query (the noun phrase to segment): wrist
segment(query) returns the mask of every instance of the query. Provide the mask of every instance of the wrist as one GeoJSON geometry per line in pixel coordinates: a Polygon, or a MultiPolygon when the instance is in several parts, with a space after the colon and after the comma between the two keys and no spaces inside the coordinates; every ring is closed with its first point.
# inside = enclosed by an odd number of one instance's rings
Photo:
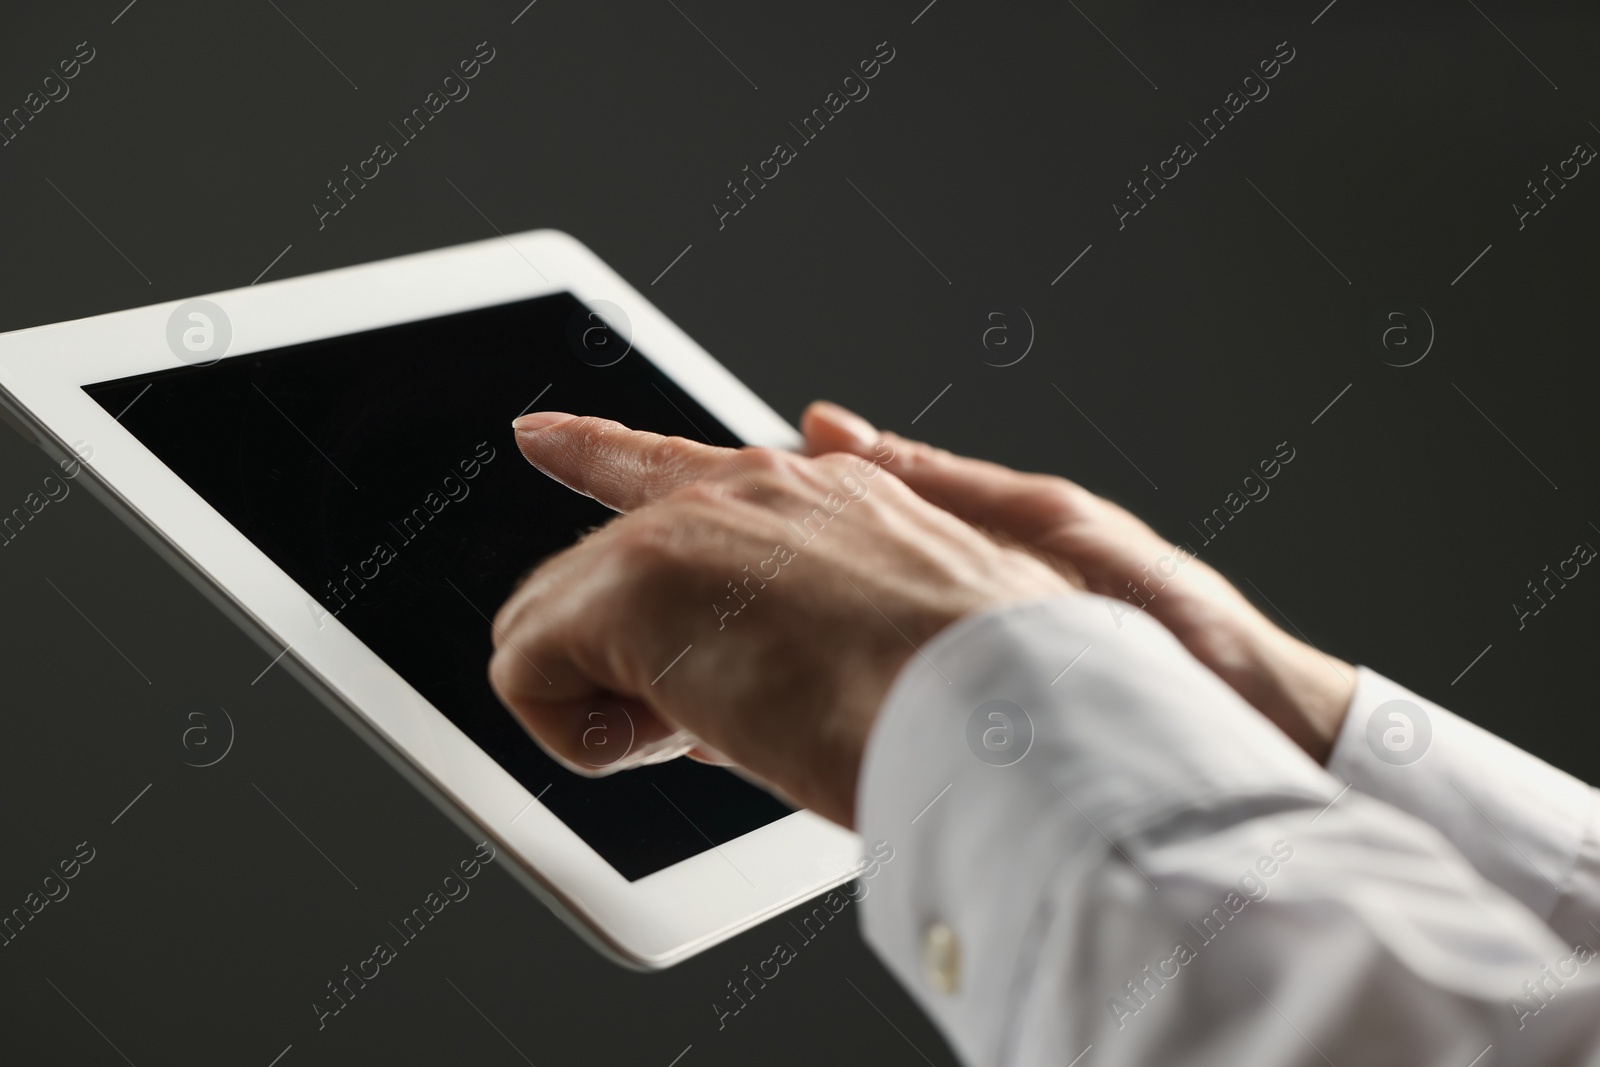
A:
{"type": "Polygon", "coordinates": [[[1327,764],[1354,696],[1357,674],[1354,666],[1291,637],[1266,622],[1265,629],[1253,638],[1255,666],[1247,683],[1255,692],[1235,688],[1320,764],[1327,764]]]}
{"type": "Polygon", "coordinates": [[[1287,635],[1229,586],[1225,596],[1203,596],[1165,603],[1157,600],[1154,612],[1195,657],[1318,762],[1326,765],[1352,700],[1356,679],[1354,667],[1287,635]]]}

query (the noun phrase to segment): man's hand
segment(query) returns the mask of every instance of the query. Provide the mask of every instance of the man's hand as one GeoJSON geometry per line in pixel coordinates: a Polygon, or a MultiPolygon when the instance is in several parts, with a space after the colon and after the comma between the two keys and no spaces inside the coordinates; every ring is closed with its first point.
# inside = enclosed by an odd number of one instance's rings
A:
{"type": "Polygon", "coordinates": [[[763,448],[727,449],[636,431],[607,420],[541,412],[516,420],[516,442],[529,461],[555,480],[624,514],[539,567],[498,612],[489,675],[497,694],[548,752],[578,771],[613,770],[681,753],[681,730],[786,797],[844,825],[853,826],[857,779],[865,743],[889,685],[919,646],[959,617],[999,605],[1071,592],[1071,572],[1004,545],[923,498],[878,465],[881,454],[801,456],[763,448]],[[620,733],[632,747],[627,756],[596,761],[595,740],[613,744],[620,733]]]}
{"type": "Polygon", "coordinates": [[[1020,473],[1000,465],[966,458],[877,430],[860,417],[836,405],[818,401],[807,409],[802,420],[808,453],[886,454],[885,467],[921,496],[970,523],[1031,548],[1069,575],[1080,576],[1089,591],[1128,601],[1132,612],[1142,603],[1198,659],[1283,730],[1319,763],[1327,760],[1354,692],[1355,669],[1286,634],[1262,615],[1217,571],[1192,557],[1181,563],[1173,545],[1129,512],[1067,480],[1052,476],[1020,473]]]}

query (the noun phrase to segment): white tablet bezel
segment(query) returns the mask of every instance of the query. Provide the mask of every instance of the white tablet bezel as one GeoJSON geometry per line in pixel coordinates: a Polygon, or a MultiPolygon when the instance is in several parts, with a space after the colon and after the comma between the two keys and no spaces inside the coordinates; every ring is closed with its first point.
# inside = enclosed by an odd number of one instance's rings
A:
{"type": "MultiPolygon", "coordinates": [[[[166,343],[168,318],[178,301],[0,335],[0,386],[59,455],[71,447],[110,493],[249,617],[256,621],[504,850],[525,882],[618,960],[644,969],[669,966],[848,879],[861,861],[859,837],[805,810],[630,883],[337,620],[308,610],[309,595],[97,403],[80,386],[183,365],[166,343]]],[[[232,323],[226,358],[565,291],[587,304],[608,300],[628,317],[635,347],[746,443],[791,448],[799,441],[795,430],[581,243],[564,233],[540,230],[208,295],[232,323]]],[[[549,395],[540,402],[559,409],[562,398],[549,395]]]]}

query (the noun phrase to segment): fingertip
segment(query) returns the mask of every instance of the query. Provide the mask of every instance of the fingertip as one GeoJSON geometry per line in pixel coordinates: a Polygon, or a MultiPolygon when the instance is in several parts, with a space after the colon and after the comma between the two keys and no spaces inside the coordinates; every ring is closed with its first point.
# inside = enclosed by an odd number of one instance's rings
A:
{"type": "Polygon", "coordinates": [[[692,760],[708,765],[725,767],[734,765],[734,761],[722,753],[703,742],[697,742],[683,754],[692,760]]]}
{"type": "Polygon", "coordinates": [[[686,438],[633,429],[620,422],[597,416],[544,411],[521,416],[513,422],[516,445],[526,460],[548,477],[619,512],[629,512],[680,487],[727,470],[732,449],[705,444],[686,438]]]}
{"type": "Polygon", "coordinates": [[[512,421],[512,427],[515,433],[529,432],[544,429],[576,418],[572,414],[554,411],[541,411],[521,415],[512,421]]]}
{"type": "Polygon", "coordinates": [[[817,400],[808,405],[802,415],[801,426],[809,448],[814,451],[844,451],[859,453],[869,452],[881,435],[870,422],[853,412],[835,403],[824,400],[817,400]]]}
{"type": "Polygon", "coordinates": [[[592,695],[570,700],[528,700],[506,705],[515,720],[546,753],[569,771],[590,778],[606,777],[625,770],[671,761],[687,753],[697,743],[695,738],[661,719],[639,700],[608,695],[592,695]]]}
{"type": "Polygon", "coordinates": [[[540,471],[571,488],[584,491],[562,472],[570,452],[592,439],[584,430],[592,430],[595,423],[605,421],[558,411],[538,411],[521,415],[512,421],[514,443],[524,459],[540,471]]]}

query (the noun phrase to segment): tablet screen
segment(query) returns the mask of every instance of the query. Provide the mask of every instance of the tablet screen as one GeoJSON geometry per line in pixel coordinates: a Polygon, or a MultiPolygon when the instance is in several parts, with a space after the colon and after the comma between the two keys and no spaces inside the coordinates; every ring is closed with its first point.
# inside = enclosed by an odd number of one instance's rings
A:
{"type": "Polygon", "coordinates": [[[727,771],[683,759],[595,780],[571,773],[546,756],[501,705],[487,682],[492,617],[523,574],[614,513],[539,474],[516,450],[508,423],[527,410],[552,409],[607,417],[637,428],[736,446],[735,436],[635,350],[620,356],[628,342],[566,292],[504,305],[86,386],[85,391],[322,605],[629,880],[635,880],[783,817],[789,808],[727,771]]]}

